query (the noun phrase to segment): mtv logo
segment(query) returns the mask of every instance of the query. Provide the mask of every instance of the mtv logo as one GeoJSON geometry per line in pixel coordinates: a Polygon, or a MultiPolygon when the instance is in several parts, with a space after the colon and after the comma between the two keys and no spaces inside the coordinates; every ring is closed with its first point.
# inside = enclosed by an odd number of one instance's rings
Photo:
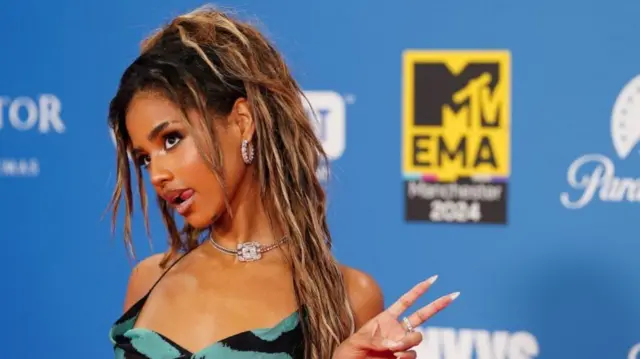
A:
{"type": "Polygon", "coordinates": [[[346,106],[343,97],[338,93],[331,91],[304,91],[305,95],[309,101],[311,108],[307,102],[303,100],[306,109],[310,115],[310,119],[313,123],[315,127],[317,135],[321,142],[329,160],[334,160],[342,156],[344,152],[346,144],[346,106]]]}
{"type": "Polygon", "coordinates": [[[619,157],[625,159],[640,141],[640,74],[625,85],[617,98],[613,108],[611,122],[611,134],[614,147],[619,157]]]}

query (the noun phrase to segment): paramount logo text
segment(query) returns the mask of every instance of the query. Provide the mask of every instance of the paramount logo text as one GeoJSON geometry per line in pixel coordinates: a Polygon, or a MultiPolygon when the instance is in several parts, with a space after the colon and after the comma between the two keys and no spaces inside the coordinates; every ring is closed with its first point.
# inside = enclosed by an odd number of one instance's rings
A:
{"type": "Polygon", "coordinates": [[[571,187],[582,191],[581,195],[576,199],[572,201],[570,193],[565,192],[561,194],[561,202],[566,208],[573,209],[579,209],[584,207],[590,203],[596,196],[603,202],[640,202],[640,178],[621,178],[615,176],[615,167],[613,161],[608,157],[598,154],[591,154],[580,157],[572,163],[568,170],[567,177],[568,182],[571,187]],[[584,174],[580,177],[579,173],[587,167],[594,164],[597,165],[589,173],[584,174]]]}

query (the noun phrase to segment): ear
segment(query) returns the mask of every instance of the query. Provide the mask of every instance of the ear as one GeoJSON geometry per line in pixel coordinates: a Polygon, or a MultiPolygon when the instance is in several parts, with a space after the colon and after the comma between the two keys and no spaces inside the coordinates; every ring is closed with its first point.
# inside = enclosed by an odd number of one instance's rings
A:
{"type": "Polygon", "coordinates": [[[244,98],[238,98],[235,102],[231,112],[231,116],[232,120],[239,130],[241,137],[246,140],[251,141],[253,138],[255,131],[255,124],[248,101],[244,98]]]}

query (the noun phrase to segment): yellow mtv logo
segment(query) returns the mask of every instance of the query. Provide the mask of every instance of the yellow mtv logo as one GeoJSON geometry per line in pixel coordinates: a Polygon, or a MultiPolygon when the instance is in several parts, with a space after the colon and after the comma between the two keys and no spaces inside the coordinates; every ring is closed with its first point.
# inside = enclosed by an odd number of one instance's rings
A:
{"type": "Polygon", "coordinates": [[[403,115],[404,151],[404,173],[436,175],[439,180],[455,180],[456,178],[481,175],[507,177],[510,171],[510,57],[508,52],[500,51],[477,52],[453,51],[408,51],[404,59],[404,111],[403,115]]]}

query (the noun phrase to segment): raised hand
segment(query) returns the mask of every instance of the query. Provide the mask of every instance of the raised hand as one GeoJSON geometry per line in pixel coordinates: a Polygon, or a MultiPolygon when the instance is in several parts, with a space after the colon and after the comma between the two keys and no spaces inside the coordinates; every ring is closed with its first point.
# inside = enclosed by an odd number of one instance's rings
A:
{"type": "Polygon", "coordinates": [[[413,330],[445,308],[458,297],[459,291],[439,298],[408,316],[399,318],[420,296],[424,294],[438,277],[434,276],[414,286],[387,309],[369,321],[340,345],[333,355],[333,359],[365,359],[388,358],[416,358],[416,353],[411,348],[419,344],[422,340],[422,334],[413,330]]]}

